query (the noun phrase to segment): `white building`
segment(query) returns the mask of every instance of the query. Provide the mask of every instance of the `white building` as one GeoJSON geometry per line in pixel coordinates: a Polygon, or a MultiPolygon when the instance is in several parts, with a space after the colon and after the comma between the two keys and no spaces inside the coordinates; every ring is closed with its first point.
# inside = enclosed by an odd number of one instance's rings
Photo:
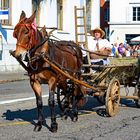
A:
{"type": "Polygon", "coordinates": [[[1,40],[0,41],[0,71],[12,71],[21,69],[20,65],[17,62],[13,57],[9,55],[9,50],[15,50],[16,43],[16,39],[13,38],[13,31],[14,27],[18,22],[21,12],[23,9],[25,12],[27,17],[28,17],[32,14],[35,9],[37,9],[36,21],[37,25],[41,27],[45,25],[47,27],[56,27],[59,29],[53,33],[57,38],[65,40],[75,40],[75,29],[74,6],[80,7],[84,6],[89,10],[86,10],[87,16],[87,25],[88,30],[95,27],[100,26],[100,0],[5,0],[0,0],[0,9],[6,9],[8,8],[10,13],[9,16],[9,20],[1,20],[2,26],[0,29],[1,40]]]}
{"type": "Polygon", "coordinates": [[[109,24],[110,28],[110,41],[113,43],[117,42],[118,43],[126,43],[127,40],[128,44],[131,38],[132,40],[132,38],[140,35],[140,0],[110,0],[110,20],[109,24]]]}

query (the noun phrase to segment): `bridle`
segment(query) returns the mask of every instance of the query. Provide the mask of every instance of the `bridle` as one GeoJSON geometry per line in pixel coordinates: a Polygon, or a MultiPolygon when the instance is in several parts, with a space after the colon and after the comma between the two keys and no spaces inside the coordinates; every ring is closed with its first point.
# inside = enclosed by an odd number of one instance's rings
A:
{"type": "Polygon", "coordinates": [[[18,43],[15,45],[20,46],[23,48],[27,50],[29,50],[33,47],[31,46],[35,46],[37,42],[37,29],[34,23],[31,24],[27,23],[20,23],[24,20],[26,19],[22,19],[15,27],[13,35],[16,39],[17,38],[15,34],[16,30],[19,26],[24,26],[29,30],[28,26],[29,27],[31,27],[31,32],[30,30],[29,37],[30,39],[28,43],[24,44],[18,43]]]}
{"type": "Polygon", "coordinates": [[[30,45],[28,44],[26,44],[16,43],[16,46],[20,46],[25,49],[28,50],[30,50],[32,48],[28,46],[30,45]]]}

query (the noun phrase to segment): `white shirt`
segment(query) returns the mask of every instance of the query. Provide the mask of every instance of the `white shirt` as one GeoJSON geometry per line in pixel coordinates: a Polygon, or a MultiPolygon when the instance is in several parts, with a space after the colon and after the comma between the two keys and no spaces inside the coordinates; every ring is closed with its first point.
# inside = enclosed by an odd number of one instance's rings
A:
{"type": "Polygon", "coordinates": [[[92,44],[93,45],[89,45],[88,48],[90,51],[97,51],[96,43],[97,44],[98,42],[99,50],[103,48],[103,47],[107,47],[112,48],[111,44],[110,43],[107,39],[101,39],[97,40],[93,39],[92,44]]]}
{"type": "MultiPolygon", "coordinates": [[[[97,40],[93,39],[92,44],[91,43],[88,47],[89,51],[95,51],[93,52],[97,51],[96,43],[97,44],[98,42],[99,50],[105,47],[113,48],[112,47],[110,43],[107,39],[101,39],[97,40]]],[[[91,59],[91,62],[98,62],[102,60],[104,61],[104,64],[109,63],[107,62],[102,59],[91,59]]]]}

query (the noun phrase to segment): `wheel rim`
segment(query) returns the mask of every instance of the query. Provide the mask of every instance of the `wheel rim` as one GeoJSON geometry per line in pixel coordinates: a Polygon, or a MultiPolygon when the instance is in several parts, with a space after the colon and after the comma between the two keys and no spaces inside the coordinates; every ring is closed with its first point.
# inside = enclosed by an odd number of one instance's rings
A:
{"type": "Polygon", "coordinates": [[[65,97],[62,93],[61,95],[61,89],[58,88],[57,91],[57,100],[59,107],[62,112],[64,111],[64,107],[65,97]]]}
{"type": "Polygon", "coordinates": [[[137,100],[135,100],[136,105],[139,109],[140,107],[140,89],[138,89],[137,97],[138,95],[139,99],[137,100]]]}
{"type": "Polygon", "coordinates": [[[115,116],[118,111],[119,104],[120,100],[120,84],[118,80],[114,78],[115,79],[112,79],[107,90],[106,97],[106,111],[108,115],[112,117],[113,116],[115,116]]]}

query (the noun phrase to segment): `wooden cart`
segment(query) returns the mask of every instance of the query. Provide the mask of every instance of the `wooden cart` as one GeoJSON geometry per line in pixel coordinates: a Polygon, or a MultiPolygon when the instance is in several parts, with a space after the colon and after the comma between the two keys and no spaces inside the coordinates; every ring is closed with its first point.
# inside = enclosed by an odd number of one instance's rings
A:
{"type": "MultiPolygon", "coordinates": [[[[96,67],[102,69],[99,71],[92,71],[89,73],[82,73],[82,80],[80,81],[69,76],[67,77],[71,80],[68,80],[68,85],[69,85],[68,89],[67,93],[68,92],[72,91],[72,83],[74,83],[70,81],[73,81],[84,86],[84,94],[88,94],[87,95],[96,97],[98,101],[105,105],[106,107],[106,112],[109,116],[113,116],[117,114],[120,101],[121,98],[129,99],[133,99],[135,102],[137,107],[140,107],[140,63],[138,59],[136,58],[129,58],[125,57],[123,58],[110,58],[110,64],[108,65],[84,65],[84,68],[91,68],[96,67]],[[133,95],[127,95],[125,96],[120,94],[120,86],[129,87],[134,87],[135,89],[133,95]]],[[[62,90],[58,89],[57,94],[58,103],[61,109],[62,110],[63,110],[65,99],[65,94],[66,96],[67,94],[62,90]],[[62,99],[60,96],[64,96],[62,99]]]]}

